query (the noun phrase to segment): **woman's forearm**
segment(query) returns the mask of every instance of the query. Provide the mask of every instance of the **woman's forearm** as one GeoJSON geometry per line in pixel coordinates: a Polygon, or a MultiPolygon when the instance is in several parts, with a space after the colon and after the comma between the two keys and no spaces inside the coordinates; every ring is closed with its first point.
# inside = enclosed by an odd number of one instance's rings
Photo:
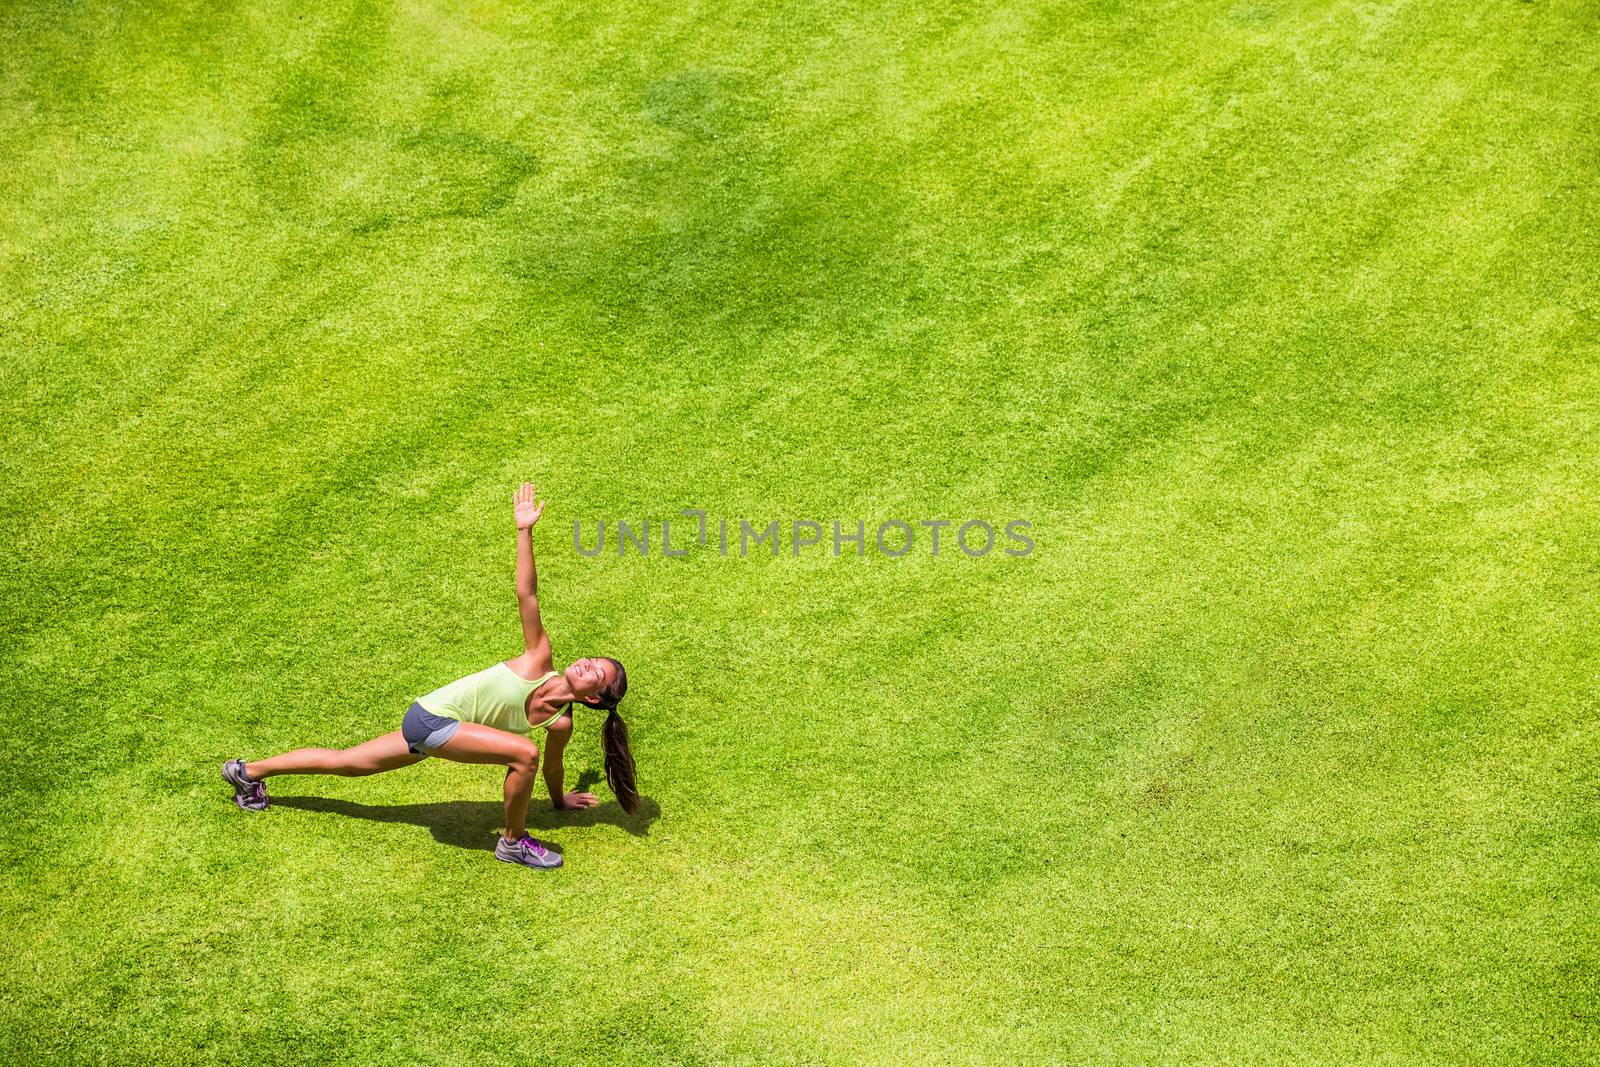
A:
{"type": "Polygon", "coordinates": [[[547,753],[543,766],[544,779],[555,807],[561,810],[564,806],[564,772],[561,753],[552,754],[547,753]]]}
{"type": "Polygon", "coordinates": [[[531,526],[518,529],[518,541],[516,571],[516,589],[518,598],[536,596],[537,579],[531,541],[531,526]]]}

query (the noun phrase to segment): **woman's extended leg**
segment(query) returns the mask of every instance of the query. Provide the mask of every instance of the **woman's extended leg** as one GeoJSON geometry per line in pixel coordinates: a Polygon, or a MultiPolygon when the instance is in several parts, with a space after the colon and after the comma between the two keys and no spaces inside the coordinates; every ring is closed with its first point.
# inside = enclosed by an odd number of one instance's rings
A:
{"type": "Polygon", "coordinates": [[[247,763],[244,769],[249,778],[257,781],[270,776],[286,774],[331,774],[345,776],[364,776],[415,764],[425,758],[411,752],[400,730],[396,730],[347,749],[303,748],[266,759],[247,763]]]}
{"type": "Polygon", "coordinates": [[[513,843],[524,836],[527,807],[536,780],[539,757],[538,747],[528,738],[480,724],[464,722],[444,745],[431,750],[431,755],[465,763],[506,765],[508,769],[504,785],[504,796],[506,825],[503,837],[513,843]]]}

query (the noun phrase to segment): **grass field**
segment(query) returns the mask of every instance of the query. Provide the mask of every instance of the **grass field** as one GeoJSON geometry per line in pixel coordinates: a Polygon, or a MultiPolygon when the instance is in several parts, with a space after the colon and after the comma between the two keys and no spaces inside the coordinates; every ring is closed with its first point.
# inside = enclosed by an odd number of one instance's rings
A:
{"type": "MultiPolygon", "coordinates": [[[[3,839],[0,1061],[18,1064],[1272,1063],[1591,1064],[1600,1056],[1600,108],[1600,7],[1578,0],[927,4],[9,3],[0,8],[0,401],[4,420],[3,839]],[[500,772],[437,762],[370,778],[277,778],[267,813],[237,811],[217,773],[224,758],[357,742],[397,727],[410,698],[520,651],[510,492],[530,479],[552,500],[534,540],[556,658],[620,657],[644,808],[556,815],[538,792],[530,827],[567,856],[549,875],[493,862],[500,772]],[[571,523],[662,521],[688,507],[733,520],[1032,522],[1031,554],[907,553],[581,557],[571,523]]],[[[567,760],[569,789],[598,780],[598,720],[580,720],[567,760]]]]}

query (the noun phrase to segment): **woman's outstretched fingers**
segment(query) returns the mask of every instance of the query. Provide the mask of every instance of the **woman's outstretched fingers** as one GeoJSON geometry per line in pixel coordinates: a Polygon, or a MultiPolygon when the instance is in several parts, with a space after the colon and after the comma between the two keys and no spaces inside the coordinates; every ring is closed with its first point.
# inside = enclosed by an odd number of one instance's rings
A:
{"type": "Polygon", "coordinates": [[[530,527],[537,522],[543,511],[543,503],[537,501],[536,488],[530,483],[524,483],[514,495],[514,510],[517,527],[521,529],[530,527]]]}

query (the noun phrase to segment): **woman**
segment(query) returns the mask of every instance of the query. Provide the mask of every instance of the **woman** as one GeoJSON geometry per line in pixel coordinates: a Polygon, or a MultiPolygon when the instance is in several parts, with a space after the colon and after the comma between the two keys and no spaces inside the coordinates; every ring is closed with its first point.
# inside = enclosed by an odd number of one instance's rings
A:
{"type": "Polygon", "coordinates": [[[262,810],[269,804],[264,779],[280,774],[328,774],[363,776],[413,765],[430,755],[465,763],[506,765],[504,793],[506,827],[496,846],[496,858],[540,869],[560,867],[563,858],[526,833],[525,818],[539,763],[540,749],[528,735],[541,728],[545,735],[544,779],[557,810],[582,810],[600,802],[592,792],[563,792],[562,756],[572,730],[571,706],[578,703],[610,711],[602,729],[606,779],[624,810],[633,814],[639,802],[626,726],[616,709],[628,686],[623,664],[613,658],[582,658],[561,671],[553,670],[551,643],[540,618],[530,531],[545,509],[533,485],[525,483],[515,494],[514,512],[518,534],[516,585],[526,645],[523,654],[458,680],[417,699],[404,715],[400,729],[347,749],[304,748],[259,761],[230,760],[221,768],[224,779],[235,788],[235,803],[245,810],[262,810]]]}

